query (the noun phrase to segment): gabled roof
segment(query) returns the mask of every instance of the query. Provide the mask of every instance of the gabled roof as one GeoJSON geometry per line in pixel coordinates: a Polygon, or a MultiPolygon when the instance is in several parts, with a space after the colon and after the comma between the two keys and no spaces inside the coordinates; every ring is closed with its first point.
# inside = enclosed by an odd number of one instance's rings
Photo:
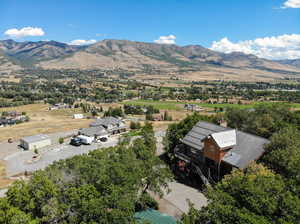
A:
{"type": "Polygon", "coordinates": [[[84,135],[91,136],[98,135],[96,136],[105,135],[109,133],[105,130],[105,128],[101,126],[96,126],[98,127],[94,127],[84,128],[80,129],[79,132],[84,135]]]}
{"type": "Polygon", "coordinates": [[[232,146],[236,145],[236,131],[234,130],[228,130],[226,131],[225,131],[214,133],[210,135],[214,140],[218,146],[222,149],[223,148],[234,147],[232,146]]]}
{"type": "MultiPolygon", "coordinates": [[[[270,142],[264,138],[247,133],[237,130],[236,131],[236,143],[230,151],[226,153],[225,158],[224,156],[223,161],[236,167],[243,169],[247,167],[250,162],[258,159],[264,152],[264,145],[270,142]]],[[[182,143],[191,147],[197,150],[202,151],[204,145],[202,141],[208,136],[213,134],[218,136],[218,138],[224,134],[218,134],[217,133],[229,131],[234,131],[234,129],[226,128],[221,126],[206,122],[201,121],[196,124],[188,134],[183,138],[182,143]]],[[[219,144],[223,144],[221,140],[219,144]]]]}
{"type": "Polygon", "coordinates": [[[105,126],[114,125],[120,124],[123,122],[119,119],[114,117],[104,117],[99,119],[98,119],[90,124],[91,127],[101,126],[105,126]]]}
{"type": "Polygon", "coordinates": [[[205,122],[200,121],[195,125],[187,135],[183,138],[182,143],[194,148],[195,149],[202,150],[202,149],[204,145],[202,141],[203,140],[208,136],[214,133],[223,131],[230,130],[230,129],[220,126],[216,125],[211,123],[205,122]]]}

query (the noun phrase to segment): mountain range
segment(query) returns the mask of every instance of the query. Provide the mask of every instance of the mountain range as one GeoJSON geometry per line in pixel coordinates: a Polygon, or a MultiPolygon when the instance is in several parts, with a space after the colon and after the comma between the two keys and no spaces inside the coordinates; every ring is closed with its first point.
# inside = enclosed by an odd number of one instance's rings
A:
{"type": "Polygon", "coordinates": [[[185,77],[192,80],[213,79],[254,80],[269,80],[280,79],[288,77],[300,77],[300,60],[293,60],[273,61],[238,52],[227,54],[216,52],[198,45],[181,46],[139,42],[124,40],[104,40],[88,46],[75,46],[53,41],[23,42],[17,42],[13,40],[2,40],[0,43],[0,73],[16,72],[21,69],[28,68],[57,69],[90,69],[113,70],[124,70],[142,74],[176,75],[185,77]]]}

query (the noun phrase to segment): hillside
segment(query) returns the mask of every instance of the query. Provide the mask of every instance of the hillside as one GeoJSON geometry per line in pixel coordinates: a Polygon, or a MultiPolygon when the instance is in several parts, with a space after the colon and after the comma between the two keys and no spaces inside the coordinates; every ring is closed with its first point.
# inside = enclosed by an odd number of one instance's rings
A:
{"type": "Polygon", "coordinates": [[[3,74],[9,73],[13,71],[21,69],[21,65],[20,67],[15,61],[8,56],[0,49],[0,75],[3,74]]]}
{"type": "Polygon", "coordinates": [[[12,40],[0,41],[0,49],[9,57],[24,67],[29,67],[33,66],[44,69],[82,69],[123,70],[135,72],[138,75],[154,75],[169,76],[173,75],[180,76],[188,80],[218,79],[233,80],[255,80],[260,81],[279,79],[292,76],[300,76],[300,69],[293,66],[260,58],[253,55],[248,55],[238,52],[226,54],[213,51],[198,45],[191,45],[182,47],[175,45],[164,45],[152,43],[137,42],[125,40],[104,40],[88,46],[83,47],[73,46],[53,41],[25,42],[16,42],[12,40]]]}
{"type": "Polygon", "coordinates": [[[70,55],[74,52],[83,48],[76,46],[71,46],[67,44],[54,41],[49,41],[27,42],[16,42],[13,40],[5,40],[0,42],[0,49],[7,55],[15,59],[24,66],[29,66],[38,63],[39,61],[50,60],[70,55]]]}
{"type": "Polygon", "coordinates": [[[300,68],[300,59],[294,59],[290,60],[282,60],[278,61],[279,63],[292,66],[299,68],[300,68]]]}

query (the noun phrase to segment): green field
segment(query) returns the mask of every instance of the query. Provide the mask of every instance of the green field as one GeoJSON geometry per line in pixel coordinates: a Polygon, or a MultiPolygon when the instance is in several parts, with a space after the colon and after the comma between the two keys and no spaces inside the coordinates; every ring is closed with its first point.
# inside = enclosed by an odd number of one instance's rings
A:
{"type": "MultiPolygon", "coordinates": [[[[184,109],[183,106],[185,104],[195,104],[205,108],[228,108],[230,107],[244,109],[249,109],[255,107],[256,105],[263,104],[270,104],[270,102],[259,102],[245,105],[235,104],[224,104],[226,103],[220,104],[199,103],[195,102],[187,102],[181,101],[183,102],[169,101],[163,101],[143,100],[132,100],[134,101],[129,101],[123,102],[123,104],[132,105],[138,105],[142,106],[146,105],[151,105],[160,110],[175,110],[179,111],[184,109]]],[[[289,104],[294,108],[300,108],[300,104],[297,104],[293,103],[295,104],[289,104]]]]}

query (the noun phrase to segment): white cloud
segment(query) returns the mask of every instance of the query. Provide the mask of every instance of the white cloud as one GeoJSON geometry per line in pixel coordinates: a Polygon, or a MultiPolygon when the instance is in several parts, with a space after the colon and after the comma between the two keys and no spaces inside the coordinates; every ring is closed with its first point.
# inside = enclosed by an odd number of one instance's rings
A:
{"type": "Polygon", "coordinates": [[[235,43],[230,41],[227,37],[224,38],[219,41],[214,41],[210,49],[213,50],[226,53],[237,52],[242,52],[248,54],[253,54],[257,56],[262,58],[273,59],[293,59],[300,58],[300,34],[293,34],[289,35],[285,35],[277,36],[270,37],[258,38],[254,40],[250,40],[240,41],[235,43]]]}
{"type": "Polygon", "coordinates": [[[93,39],[88,40],[78,39],[76,40],[74,40],[69,43],[71,45],[87,45],[96,43],[97,41],[93,39]]]}
{"type": "Polygon", "coordinates": [[[284,2],[282,8],[300,8],[300,0],[288,0],[284,2]]]}
{"type": "Polygon", "coordinates": [[[42,28],[34,27],[25,27],[21,29],[12,28],[14,29],[9,29],[4,32],[4,34],[12,38],[20,38],[30,36],[43,36],[45,33],[42,28]]]}
{"type": "Polygon", "coordinates": [[[170,36],[160,36],[159,39],[153,41],[156,43],[161,44],[175,44],[176,42],[176,36],[172,35],[168,35],[170,36]]]}

